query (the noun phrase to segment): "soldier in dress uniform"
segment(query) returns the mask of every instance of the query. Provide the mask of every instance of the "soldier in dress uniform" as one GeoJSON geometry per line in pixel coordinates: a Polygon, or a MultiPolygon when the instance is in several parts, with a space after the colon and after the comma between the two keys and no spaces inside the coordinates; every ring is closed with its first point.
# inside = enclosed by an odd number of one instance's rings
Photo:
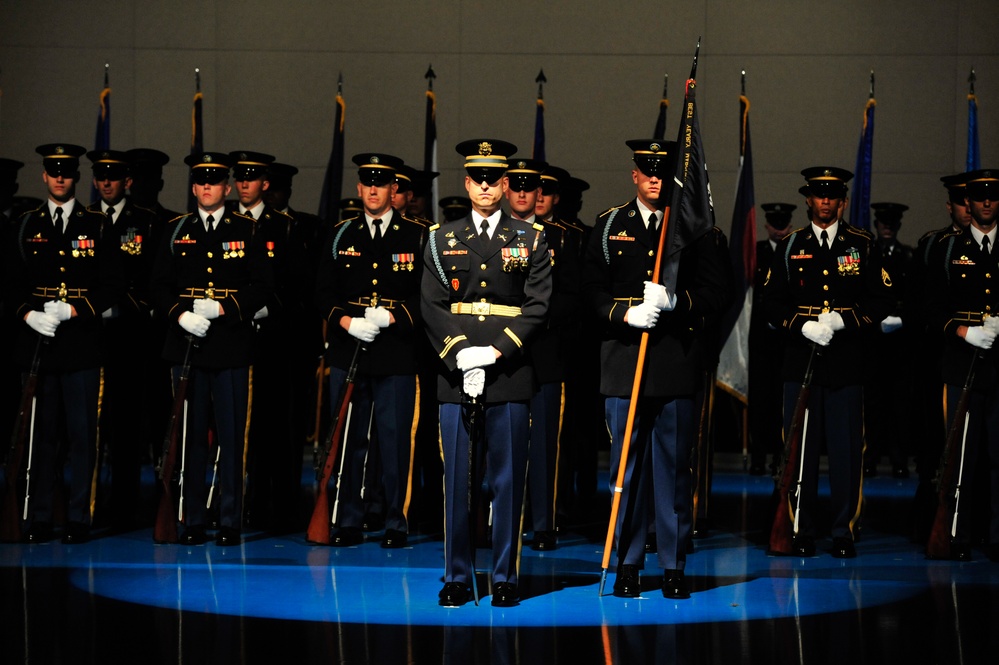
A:
{"type": "Polygon", "coordinates": [[[542,175],[549,167],[544,161],[528,159],[512,159],[505,178],[507,185],[506,194],[512,217],[532,224],[541,223],[544,228],[552,263],[552,291],[547,322],[530,346],[530,353],[539,386],[531,401],[531,441],[528,474],[528,498],[533,536],[530,548],[541,551],[555,550],[557,544],[556,516],[559,508],[556,504],[561,434],[563,393],[568,337],[565,325],[575,318],[578,308],[578,246],[568,239],[569,231],[550,217],[542,222],[535,213],[542,189],[542,175]]]}
{"type": "Polygon", "coordinates": [[[150,148],[133,148],[125,153],[131,167],[131,182],[128,193],[129,197],[137,206],[151,210],[156,214],[158,221],[164,225],[171,220],[176,218],[180,213],[163,207],[158,200],[164,184],[162,170],[169,161],[169,156],[161,151],[150,148]]]}
{"type": "Polygon", "coordinates": [[[132,187],[131,164],[127,153],[112,150],[90,151],[87,156],[92,163],[93,185],[101,199],[87,208],[104,214],[116,237],[128,289],[115,304],[102,313],[104,325],[105,379],[101,420],[102,443],[110,455],[111,484],[110,491],[110,520],[114,530],[126,530],[140,525],[140,477],[142,460],[149,457],[151,445],[158,445],[161,431],[149,429],[163,391],[157,390],[160,364],[150,344],[157,334],[157,327],[151,317],[152,305],[148,288],[157,236],[161,228],[155,212],[136,205],[125,193],[132,187]]]}
{"type": "Polygon", "coordinates": [[[943,340],[941,332],[931,325],[926,299],[930,252],[935,242],[945,233],[959,232],[970,225],[971,219],[965,194],[966,172],[944,176],[940,178],[947,192],[946,206],[949,222],[945,227],[934,229],[924,234],[917,243],[908,280],[905,307],[908,317],[906,324],[913,338],[914,358],[918,364],[914,370],[916,407],[910,410],[910,415],[914,420],[914,455],[919,482],[914,499],[913,541],[920,543],[926,543],[935,510],[937,497],[935,482],[945,438],[945,415],[942,407],[943,397],[943,385],[941,381],[943,340]]]}
{"type": "Polygon", "coordinates": [[[421,324],[420,307],[421,256],[426,229],[391,208],[391,197],[396,187],[395,178],[401,159],[381,153],[362,153],[352,157],[359,170],[357,190],[364,213],[341,222],[333,230],[321,255],[316,299],[320,313],[327,320],[327,364],[330,368],[330,403],[334,411],[354,356],[358,357],[351,410],[340,452],[343,460],[335,494],[333,546],[352,546],[362,543],[365,490],[381,483],[385,498],[385,533],[380,546],[387,548],[406,547],[416,412],[417,352],[421,324]],[[378,446],[381,473],[375,478],[364,471],[369,444],[378,446]]]}
{"type": "Polygon", "coordinates": [[[501,210],[506,184],[503,176],[517,147],[507,142],[490,139],[477,139],[460,142],[455,148],[465,159],[465,185],[473,210],[467,217],[432,227],[424,258],[423,307],[428,337],[442,360],[439,379],[440,420],[445,479],[445,583],[438,597],[442,606],[461,606],[468,601],[474,577],[474,528],[470,523],[469,487],[471,444],[479,474],[484,469],[492,496],[493,606],[507,607],[519,603],[519,561],[523,502],[528,460],[530,416],[529,403],[537,387],[528,351],[533,338],[543,327],[551,294],[551,262],[543,226],[513,219],[501,210]],[[462,420],[466,410],[469,417],[482,418],[482,440],[469,443],[469,432],[462,420]]]}
{"type": "Polygon", "coordinates": [[[297,309],[299,315],[311,309],[309,271],[302,271],[307,264],[306,239],[300,236],[292,218],[268,205],[263,199],[271,185],[270,167],[275,158],[271,155],[254,151],[240,150],[228,153],[233,162],[233,178],[238,200],[227,203],[231,209],[255,220],[254,239],[264,244],[274,283],[274,290],[266,303],[253,317],[256,333],[253,372],[256,408],[252,411],[247,456],[246,504],[244,518],[247,526],[285,532],[296,528],[295,515],[301,475],[301,458],[288,453],[295,447],[294,439],[303,432],[294,423],[294,359],[300,348],[296,335],[298,331],[288,317],[289,309],[297,309]]]}
{"type": "Polygon", "coordinates": [[[993,348],[999,327],[999,294],[992,281],[999,272],[996,247],[999,216],[999,169],[982,169],[966,174],[965,196],[972,221],[967,228],[942,234],[930,251],[927,285],[931,327],[943,331],[943,371],[948,419],[952,418],[973,361],[976,368],[970,395],[959,477],[962,501],[958,505],[956,536],[951,540],[951,558],[960,561],[971,560],[972,511],[966,504],[966,497],[974,496],[978,477],[975,472],[980,460],[989,470],[991,520],[989,524],[987,553],[990,561],[999,562],[999,398],[999,358],[993,348]]]}
{"type": "Polygon", "coordinates": [[[798,206],[788,203],[774,202],[761,204],[765,216],[764,227],[768,238],[756,242],[756,268],[753,280],[753,299],[748,346],[749,403],[748,410],[750,433],[750,474],[761,475],[767,471],[767,455],[771,456],[772,469],[777,464],[782,448],[782,424],[783,382],[779,372],[774,371],[783,358],[784,333],[767,322],[762,305],[765,278],[769,271],[777,245],[791,230],[792,213],[798,206]]]}
{"type": "Polygon", "coordinates": [[[440,174],[434,171],[418,171],[413,174],[413,195],[409,201],[404,213],[411,218],[428,222],[428,226],[434,223],[434,212],[432,202],[433,182],[440,174]]]}
{"type": "MultiPolygon", "coordinates": [[[[4,222],[8,222],[12,220],[12,208],[15,196],[19,188],[17,181],[18,171],[24,166],[23,162],[6,158],[0,158],[0,217],[4,222]]],[[[4,229],[7,228],[5,223],[4,229]]]]}
{"type": "Polygon", "coordinates": [[[154,301],[170,323],[163,355],[173,366],[174,381],[179,379],[184,359],[189,358],[190,370],[187,392],[186,444],[181,473],[184,529],[180,537],[181,544],[196,545],[207,542],[207,505],[209,489],[205,482],[209,455],[209,429],[215,424],[220,527],[215,540],[219,546],[240,545],[248,422],[252,401],[251,362],[255,338],[254,317],[269,302],[274,288],[268,251],[251,218],[225,209],[225,197],[230,193],[229,176],[232,160],[226,153],[206,152],[188,156],[184,162],[191,168],[192,190],[197,202],[197,210],[170,221],[158,246],[151,284],[154,301]]]}
{"type": "Polygon", "coordinates": [[[65,443],[70,473],[67,522],[62,541],[69,544],[88,541],[92,520],[92,487],[98,450],[98,422],[102,376],[102,313],[118,301],[125,287],[116,238],[104,214],[87,210],[73,197],[79,177],[79,159],[87,150],[71,144],[45,144],[35,149],[42,157],[44,181],[49,197],[42,206],[19,217],[5,249],[6,286],[9,290],[6,300],[14,316],[26,324],[19,327],[12,352],[15,363],[26,373],[37,354],[40,359],[28,494],[30,527],[24,534],[28,543],[44,542],[52,538],[55,486],[63,481],[60,441],[65,443]]]}
{"type": "Polygon", "coordinates": [[[890,274],[882,267],[872,234],[848,225],[841,217],[847,201],[847,184],[853,174],[841,168],[820,166],[801,171],[807,182],[812,223],[791,233],[778,244],[764,290],[763,306],[769,323],[787,333],[783,365],[785,437],[788,433],[792,414],[809,359],[815,354],[809,406],[809,417],[802,463],[804,470],[799,514],[794,516],[801,526],[794,540],[795,554],[804,557],[815,555],[819,454],[824,439],[828,453],[833,545],[832,556],[845,559],[856,556],[854,544],[862,499],[864,332],[880,324],[895,305],[890,274]]]}
{"type": "Polygon", "coordinates": [[[909,317],[904,308],[908,289],[908,280],[913,258],[913,248],[898,241],[897,235],[902,223],[902,217],[909,206],[891,202],[878,202],[871,205],[874,212],[875,248],[881,255],[881,262],[892,278],[896,304],[889,315],[873,330],[867,349],[869,356],[867,381],[865,385],[865,424],[866,446],[864,457],[864,475],[870,477],[876,476],[878,460],[886,453],[891,463],[893,477],[901,479],[909,477],[908,460],[912,430],[911,408],[914,398],[912,364],[913,353],[912,340],[908,326],[902,325],[909,317]]]}
{"type": "Polygon", "coordinates": [[[440,199],[439,205],[445,222],[463,219],[471,212],[471,202],[469,198],[464,196],[451,196],[440,199]]]}
{"type": "Polygon", "coordinates": [[[340,221],[355,218],[364,212],[364,207],[361,198],[343,198],[339,203],[339,207],[340,221]]]}
{"type": "Polygon", "coordinates": [[[662,204],[673,172],[675,143],[643,139],[626,141],[633,154],[632,180],[637,190],[636,199],[599,214],[584,253],[582,288],[602,323],[600,394],[605,395],[605,419],[611,438],[610,470],[613,484],[621,464],[625,431],[643,331],[649,335],[640,395],[627,460],[624,486],[615,530],[618,565],[613,595],[620,597],[638,597],[650,523],[654,519],[659,565],[664,569],[662,594],[669,599],[689,598],[689,590],[684,573],[686,550],[692,526],[692,486],[690,454],[697,437],[697,412],[694,395],[701,389],[708,360],[703,339],[707,321],[718,316],[728,302],[726,271],[712,233],[703,233],[680,252],[676,292],[670,293],[662,284],[651,281],[663,220],[662,204]]]}

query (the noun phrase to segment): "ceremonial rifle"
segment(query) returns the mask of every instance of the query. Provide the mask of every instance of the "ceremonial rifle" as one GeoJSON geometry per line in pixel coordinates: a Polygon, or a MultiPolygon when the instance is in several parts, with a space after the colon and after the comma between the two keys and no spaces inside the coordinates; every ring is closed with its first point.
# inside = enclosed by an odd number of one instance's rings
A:
{"type": "Polygon", "coordinates": [[[5,465],[6,490],[4,495],[2,512],[0,512],[0,542],[18,542],[21,538],[22,532],[21,527],[27,511],[28,488],[26,485],[24,514],[19,514],[17,509],[18,501],[17,480],[24,457],[25,445],[29,447],[28,466],[28,481],[30,481],[31,451],[33,447],[33,439],[37,385],[43,338],[39,334],[30,370],[24,385],[18,414],[13,432],[10,452],[5,465]]]}
{"type": "Polygon", "coordinates": [[[173,486],[173,478],[178,452],[178,439],[181,439],[180,445],[186,449],[187,390],[191,366],[190,361],[191,350],[195,345],[193,335],[187,335],[188,342],[182,367],[175,391],[170,417],[164,439],[159,474],[159,478],[162,489],[153,532],[153,538],[155,543],[178,543],[177,523],[178,519],[177,502],[174,497],[173,486]]]}
{"type": "Polygon", "coordinates": [[[977,363],[982,354],[980,350],[976,349],[949,428],[938,472],[937,506],[926,548],[927,557],[935,559],[946,559],[951,557],[951,542],[956,533],[961,482],[963,474],[964,458],[969,417],[969,401],[977,363]]]}
{"type": "Polygon", "coordinates": [[[328,486],[341,441],[345,435],[345,427],[353,390],[358,361],[362,345],[359,339],[357,344],[342,388],[340,392],[338,404],[330,428],[330,433],[316,461],[316,472],[319,488],[312,516],[307,529],[306,540],[318,544],[329,544],[331,520],[328,493],[328,486]]]}
{"type": "Polygon", "coordinates": [[[815,358],[820,354],[817,344],[813,343],[802,383],[800,387],[783,453],[784,464],[776,485],[777,504],[769,538],[768,553],[785,555],[793,553],[793,536],[797,533],[801,494],[801,487],[804,465],[804,452],[807,433],[808,407],[815,358]],[[789,502],[793,483],[796,502],[793,511],[789,502]]]}

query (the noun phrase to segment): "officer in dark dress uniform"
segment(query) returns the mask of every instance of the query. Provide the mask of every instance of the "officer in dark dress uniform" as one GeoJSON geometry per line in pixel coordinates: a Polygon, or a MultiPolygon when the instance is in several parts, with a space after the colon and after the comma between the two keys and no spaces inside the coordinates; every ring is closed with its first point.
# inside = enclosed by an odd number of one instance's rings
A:
{"type": "Polygon", "coordinates": [[[819,454],[824,437],[828,453],[834,558],[856,557],[854,543],[862,496],[863,422],[864,332],[880,324],[895,305],[891,275],[882,267],[870,233],[850,226],[840,218],[847,202],[847,182],[853,177],[849,171],[834,167],[814,167],[801,171],[807,182],[812,223],[793,232],[780,242],[765,285],[763,306],[769,323],[787,333],[783,366],[785,435],[787,435],[798,394],[813,348],[820,354],[815,360],[802,465],[804,469],[800,507],[800,526],[794,542],[795,553],[800,556],[815,555],[815,518],[818,495],[819,454]]]}
{"type": "Polygon", "coordinates": [[[288,241],[285,259],[287,283],[282,291],[284,301],[280,319],[285,338],[280,357],[287,364],[288,380],[284,387],[291,403],[289,439],[279,450],[272,481],[275,527],[298,530],[301,526],[298,508],[301,496],[303,448],[315,428],[317,398],[315,392],[317,365],[323,349],[321,320],[314,310],[314,293],[320,253],[325,238],[321,235],[324,224],[318,216],[295,209],[289,204],[293,191],[293,178],[299,172],[295,166],[272,161],[267,168],[268,187],[263,193],[263,199],[268,208],[289,217],[289,225],[285,230],[288,241]]]}
{"type": "Polygon", "coordinates": [[[102,313],[104,328],[105,379],[101,416],[102,447],[110,453],[110,518],[113,529],[125,531],[140,524],[140,476],[142,458],[149,457],[151,445],[158,444],[162,431],[149,429],[155,420],[152,415],[163,393],[157,390],[160,378],[156,344],[157,328],[151,317],[152,306],[148,288],[156,244],[156,234],[162,229],[154,212],[136,205],[126,193],[132,186],[131,165],[128,155],[118,150],[90,151],[87,155],[92,163],[93,183],[100,199],[87,208],[104,214],[116,237],[127,285],[126,293],[111,307],[102,313]]]}
{"type": "Polygon", "coordinates": [[[869,356],[865,389],[865,429],[866,441],[864,473],[867,478],[876,475],[878,461],[886,453],[892,466],[893,477],[901,479],[909,477],[908,456],[913,435],[911,414],[914,397],[912,363],[913,356],[912,337],[908,326],[903,324],[909,317],[905,309],[908,281],[913,259],[913,248],[899,242],[897,237],[907,205],[889,202],[879,202],[871,205],[874,212],[875,247],[881,256],[881,262],[892,278],[896,305],[878,327],[873,329],[866,351],[869,356]]]}
{"type": "Polygon", "coordinates": [[[459,143],[455,150],[465,158],[465,186],[473,207],[470,216],[432,227],[424,258],[423,307],[428,336],[443,362],[439,379],[440,420],[445,479],[445,584],[438,597],[442,606],[461,606],[469,600],[470,584],[474,584],[474,549],[469,511],[469,432],[463,422],[464,402],[482,404],[468,406],[469,415],[483,418],[483,440],[473,442],[478,471],[485,467],[486,481],[492,494],[493,606],[507,607],[519,603],[519,561],[523,501],[528,459],[530,415],[529,403],[537,387],[528,351],[533,338],[543,327],[551,294],[551,262],[543,227],[512,219],[500,209],[506,185],[503,176],[517,147],[505,141],[478,139],[459,143]]]}
{"type": "Polygon", "coordinates": [[[613,595],[620,597],[638,597],[641,592],[639,572],[644,566],[646,536],[654,519],[659,564],[664,570],[662,593],[673,600],[690,597],[684,573],[687,546],[692,526],[692,487],[690,454],[697,438],[696,392],[701,388],[708,361],[703,335],[707,321],[718,316],[728,302],[726,271],[712,233],[704,233],[680,252],[676,293],[651,280],[664,214],[659,208],[672,175],[674,143],[654,140],[631,140],[626,143],[633,152],[632,178],[637,187],[637,198],[598,215],[584,254],[582,289],[602,323],[600,394],[605,395],[605,419],[611,438],[611,483],[615,482],[622,457],[624,438],[642,335],[646,330],[649,334],[640,391],[615,532],[618,563],[613,595]]]}
{"type": "Polygon", "coordinates": [[[17,320],[23,320],[13,344],[13,361],[26,372],[31,366],[36,353],[40,355],[32,454],[30,460],[28,517],[32,524],[24,536],[29,543],[51,540],[53,516],[59,508],[53,505],[56,484],[63,482],[59,441],[65,441],[70,475],[67,520],[63,543],[76,543],[88,541],[92,519],[92,488],[98,449],[98,421],[102,375],[102,313],[116,303],[125,289],[116,238],[104,214],[87,210],[73,196],[79,177],[79,158],[87,151],[78,145],[48,144],[35,149],[43,157],[43,179],[49,191],[48,201],[17,219],[5,251],[7,302],[17,320]]]}
{"type": "Polygon", "coordinates": [[[161,151],[150,148],[134,148],[125,152],[131,168],[131,183],[128,189],[129,199],[139,207],[151,210],[155,213],[158,221],[164,225],[181,214],[163,207],[159,202],[158,198],[164,184],[162,170],[169,161],[169,156],[161,151]]]}
{"type": "Polygon", "coordinates": [[[532,224],[541,223],[544,228],[552,263],[552,291],[547,322],[530,346],[530,353],[539,386],[531,401],[531,440],[528,477],[528,497],[533,535],[531,548],[540,551],[554,550],[557,545],[556,516],[560,507],[556,506],[564,396],[564,383],[570,340],[567,325],[575,320],[578,309],[579,279],[578,244],[574,243],[567,228],[552,219],[541,221],[536,214],[536,206],[542,190],[542,174],[549,167],[543,161],[513,159],[505,177],[508,185],[506,194],[512,217],[532,224]]]}
{"type": "Polygon", "coordinates": [[[464,196],[451,196],[440,199],[439,206],[445,222],[463,219],[471,212],[471,202],[469,198],[464,196]]]}
{"type": "Polygon", "coordinates": [[[181,472],[182,518],[186,526],[179,539],[185,545],[206,543],[208,494],[206,474],[209,457],[209,430],[213,424],[216,435],[220,528],[215,542],[222,547],[241,543],[241,532],[248,420],[252,402],[251,364],[255,335],[253,318],[270,300],[274,286],[267,249],[251,218],[225,209],[231,158],[225,153],[205,152],[184,159],[191,168],[192,191],[197,201],[197,211],[180,216],[168,225],[159,244],[151,284],[154,301],[170,323],[163,355],[172,364],[175,382],[181,375],[181,364],[189,354],[190,372],[187,393],[186,445],[181,472]]]}
{"type": "Polygon", "coordinates": [[[255,407],[252,411],[246,462],[247,472],[245,521],[248,526],[285,532],[294,528],[295,499],[301,476],[301,457],[296,467],[288,452],[293,446],[293,378],[291,357],[297,350],[294,330],[285,316],[288,305],[296,301],[303,307],[308,301],[309,281],[291,273],[306,262],[304,243],[290,217],[265,203],[264,195],[270,188],[269,168],[274,159],[272,155],[253,151],[241,150],[228,153],[233,162],[233,178],[238,199],[227,203],[228,208],[254,220],[254,240],[264,244],[274,283],[274,290],[263,307],[254,314],[253,321],[256,332],[253,370],[255,407]]]}
{"type": "Polygon", "coordinates": [[[780,373],[773,369],[779,366],[783,358],[784,332],[768,324],[762,305],[765,278],[769,271],[778,242],[790,233],[792,213],[798,207],[794,204],[776,202],[761,204],[765,216],[764,228],[768,237],[756,243],[756,267],[753,280],[753,303],[748,344],[748,375],[749,395],[748,412],[750,432],[750,474],[761,475],[767,471],[767,455],[771,455],[772,469],[777,463],[782,447],[782,426],[783,382],[780,373]]]}
{"type": "Polygon", "coordinates": [[[359,350],[349,423],[340,451],[343,461],[336,491],[333,518],[337,526],[332,541],[333,546],[353,546],[363,542],[364,490],[381,482],[386,497],[385,533],[380,546],[399,549],[407,544],[415,422],[417,414],[417,350],[421,324],[420,307],[421,254],[425,237],[425,227],[392,209],[391,204],[399,158],[379,153],[355,154],[359,180],[357,190],[364,209],[362,215],[342,221],[333,230],[321,254],[316,301],[320,312],[327,322],[327,364],[330,368],[330,404],[335,409],[353,358],[359,350]],[[365,474],[369,430],[372,445],[377,445],[381,468],[380,478],[365,474]]]}
{"type": "Polygon", "coordinates": [[[914,359],[916,364],[914,370],[915,408],[910,410],[913,421],[915,465],[919,480],[914,499],[913,541],[921,544],[926,542],[937,502],[936,482],[945,436],[945,416],[943,408],[943,385],[941,381],[943,341],[941,332],[931,325],[927,298],[930,253],[935,242],[946,233],[959,232],[971,224],[965,193],[966,172],[940,177],[948,196],[946,204],[949,220],[947,226],[929,231],[920,238],[915,249],[905,297],[905,308],[909,318],[906,324],[913,338],[914,359]]]}
{"type": "Polygon", "coordinates": [[[960,478],[960,499],[957,504],[957,529],[951,543],[951,558],[961,561],[971,560],[972,511],[967,503],[976,490],[976,466],[988,464],[991,515],[987,553],[990,560],[999,563],[999,357],[993,347],[999,328],[999,289],[994,288],[993,281],[999,273],[999,254],[995,249],[999,216],[999,170],[984,169],[968,173],[966,177],[966,199],[971,218],[970,226],[962,230],[943,233],[931,249],[927,284],[931,326],[943,332],[943,373],[948,418],[953,418],[971,363],[975,361],[975,374],[969,401],[964,448],[959,457],[962,465],[956,477],[960,478]]]}

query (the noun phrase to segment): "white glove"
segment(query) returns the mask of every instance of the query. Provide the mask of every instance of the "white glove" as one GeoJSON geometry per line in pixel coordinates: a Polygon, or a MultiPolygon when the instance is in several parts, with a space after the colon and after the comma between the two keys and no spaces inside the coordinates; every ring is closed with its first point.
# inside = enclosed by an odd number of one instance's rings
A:
{"type": "Polygon", "coordinates": [[[902,327],[903,323],[901,317],[893,316],[888,316],[881,322],[880,326],[883,333],[890,333],[902,327]]]}
{"type": "Polygon", "coordinates": [[[72,316],[72,307],[66,302],[55,300],[44,303],[44,312],[53,316],[60,322],[69,320],[72,316]]]}
{"type": "Polygon", "coordinates": [[[261,308],[254,313],[253,319],[256,320],[268,317],[269,313],[267,306],[266,305],[261,308]]]}
{"type": "Polygon", "coordinates": [[[219,302],[211,299],[195,299],[193,303],[193,312],[198,315],[206,319],[211,320],[217,318],[220,314],[221,308],[219,302]]]}
{"type": "Polygon", "coordinates": [[[629,307],[626,313],[626,322],[631,326],[636,328],[645,329],[653,328],[657,322],[660,310],[646,302],[637,306],[629,307]]]}
{"type": "Polygon", "coordinates": [[[671,295],[663,285],[649,281],[645,281],[643,298],[645,304],[648,304],[660,310],[670,311],[674,309],[677,301],[675,294],[671,295]]]}
{"type": "Polygon", "coordinates": [[[974,346],[986,350],[990,349],[997,335],[996,331],[990,331],[987,326],[972,326],[967,328],[965,341],[974,346]]]}
{"type": "Polygon", "coordinates": [[[211,322],[203,316],[192,312],[185,312],[180,315],[178,321],[179,325],[187,332],[197,337],[205,337],[210,326],[211,322]]]}
{"type": "Polygon", "coordinates": [[[363,318],[359,317],[352,317],[350,321],[348,329],[349,334],[363,342],[372,342],[380,331],[378,326],[363,318]]]}
{"type": "Polygon", "coordinates": [[[32,310],[28,313],[25,319],[26,323],[39,334],[51,337],[55,337],[55,332],[60,322],[55,316],[46,312],[32,310]]]}
{"type": "Polygon", "coordinates": [[[495,363],[496,357],[492,347],[486,346],[476,346],[462,349],[456,355],[456,365],[459,370],[464,371],[476,368],[484,367],[495,363]]]}
{"type": "Polygon", "coordinates": [[[986,329],[992,331],[997,334],[999,334],[999,317],[995,316],[989,316],[984,319],[983,324],[986,329]]]}
{"type": "Polygon", "coordinates": [[[389,326],[391,316],[389,312],[382,307],[366,307],[364,315],[364,319],[376,325],[380,328],[385,328],[389,326]]]}
{"type": "Polygon", "coordinates": [[[834,331],[826,324],[811,320],[804,323],[802,329],[802,335],[809,340],[823,346],[827,346],[833,337],[834,331]]]}
{"type": "Polygon", "coordinates": [[[484,390],[485,376],[485,370],[480,367],[466,370],[463,375],[463,390],[466,395],[473,398],[481,396],[484,390]]]}
{"type": "Polygon", "coordinates": [[[818,322],[827,326],[834,332],[844,329],[845,325],[841,313],[834,311],[829,312],[821,313],[818,317],[818,322]]]}

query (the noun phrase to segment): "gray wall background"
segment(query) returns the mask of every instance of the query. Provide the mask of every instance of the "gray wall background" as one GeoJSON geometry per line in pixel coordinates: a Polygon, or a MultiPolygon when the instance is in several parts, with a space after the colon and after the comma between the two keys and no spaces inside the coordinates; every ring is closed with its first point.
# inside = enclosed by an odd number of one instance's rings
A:
{"type": "MultiPolygon", "coordinates": [[[[747,72],[757,202],[781,200],[799,203],[800,168],[825,163],[853,169],[871,68],[875,71],[877,100],[872,201],[891,200],[911,205],[900,238],[912,244],[922,232],[946,224],[941,175],[965,170],[968,73],[976,68],[982,164],[999,168],[999,17],[994,0],[845,0],[833,3],[733,0],[603,2],[442,0],[362,3],[243,0],[173,0],[165,3],[118,0],[0,0],[0,155],[27,162],[20,175],[21,195],[44,196],[37,144],[60,141],[92,147],[105,61],[111,64],[112,148],[155,147],[171,155],[162,202],[176,210],[184,205],[195,67],[201,70],[206,150],[263,150],[299,167],[293,206],[315,212],[331,143],[337,76],[343,73],[346,104],[346,154],[382,150],[421,166],[427,66],[433,64],[437,97],[441,195],[463,193],[461,161],[452,146],[460,140],[485,136],[513,141],[529,157],[533,139],[537,72],[544,68],[548,159],[592,184],[584,199],[584,220],[634,195],[626,139],[651,136],[665,73],[670,75],[667,139],[676,135],[684,83],[698,36],[703,38],[698,71],[698,105],[719,227],[729,230],[738,160],[740,71],[747,72]]],[[[348,167],[344,195],[353,196],[353,171],[348,167]]]]}

